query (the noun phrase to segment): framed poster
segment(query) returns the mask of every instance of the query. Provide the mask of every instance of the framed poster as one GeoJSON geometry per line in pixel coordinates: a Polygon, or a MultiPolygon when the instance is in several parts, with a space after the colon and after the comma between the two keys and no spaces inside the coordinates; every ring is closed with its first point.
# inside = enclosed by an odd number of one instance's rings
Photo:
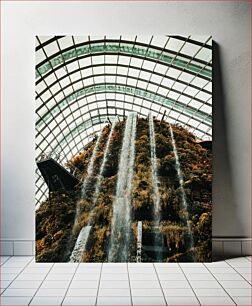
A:
{"type": "Polygon", "coordinates": [[[212,202],[212,36],[121,36],[117,37],[65,36],[36,36],[36,43],[36,202],[36,261],[41,262],[190,262],[211,261],[212,202]]]}

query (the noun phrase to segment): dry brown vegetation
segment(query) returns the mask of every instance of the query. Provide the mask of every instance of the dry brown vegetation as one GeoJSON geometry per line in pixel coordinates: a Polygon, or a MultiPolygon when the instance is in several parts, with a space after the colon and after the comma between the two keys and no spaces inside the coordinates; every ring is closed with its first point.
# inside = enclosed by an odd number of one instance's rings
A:
{"type": "MultiPolygon", "coordinates": [[[[187,211],[182,204],[182,191],[179,183],[168,123],[155,121],[158,173],[160,183],[159,187],[161,210],[161,217],[159,229],[163,243],[163,261],[211,261],[212,200],[211,196],[212,176],[212,152],[202,147],[197,141],[194,135],[180,126],[172,126],[184,180],[184,187],[187,203],[187,211]],[[190,230],[193,236],[193,244],[190,238],[190,230]]],[[[37,261],[67,261],[81,228],[91,220],[93,226],[88,244],[83,256],[83,261],[107,261],[112,215],[112,210],[115,193],[119,158],[123,135],[125,121],[117,124],[113,134],[107,163],[104,170],[99,196],[94,209],[90,212],[96,182],[110,129],[110,125],[104,128],[94,165],[94,176],[88,186],[85,199],[80,198],[81,187],[73,194],[58,192],[50,193],[50,198],[42,204],[36,214],[36,257],[37,261]],[[79,217],[75,221],[76,209],[80,211],[79,217]]],[[[130,260],[135,261],[136,249],[137,221],[143,221],[143,244],[151,245],[154,221],[153,210],[153,201],[148,124],[147,119],[138,119],[135,147],[136,154],[132,190],[132,238],[130,252],[130,260]]],[[[68,168],[82,181],[87,174],[87,167],[95,145],[96,138],[86,146],[82,152],[74,156],[67,164],[68,168]]],[[[143,246],[142,261],[156,261],[153,253],[143,246]]]]}

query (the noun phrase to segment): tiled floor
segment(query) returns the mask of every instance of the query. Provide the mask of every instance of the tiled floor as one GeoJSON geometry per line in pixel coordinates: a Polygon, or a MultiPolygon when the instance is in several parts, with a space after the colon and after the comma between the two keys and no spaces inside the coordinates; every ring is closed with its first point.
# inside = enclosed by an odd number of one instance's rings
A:
{"type": "Polygon", "coordinates": [[[177,263],[159,264],[144,263],[138,264],[132,263],[102,264],[96,263],[88,264],[58,263],[54,264],[48,263],[35,263],[33,257],[1,257],[1,296],[0,305],[132,305],[251,305],[251,257],[244,257],[211,263],[177,263]]]}

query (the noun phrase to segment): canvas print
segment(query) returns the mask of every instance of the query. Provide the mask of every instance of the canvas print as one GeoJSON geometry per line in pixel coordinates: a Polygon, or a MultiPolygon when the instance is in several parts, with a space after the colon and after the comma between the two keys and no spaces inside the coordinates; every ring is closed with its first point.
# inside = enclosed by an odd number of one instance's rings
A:
{"type": "Polygon", "coordinates": [[[36,205],[36,262],[194,262],[211,261],[212,205],[212,36],[140,36],[136,35],[106,36],[36,36],[36,205]]]}

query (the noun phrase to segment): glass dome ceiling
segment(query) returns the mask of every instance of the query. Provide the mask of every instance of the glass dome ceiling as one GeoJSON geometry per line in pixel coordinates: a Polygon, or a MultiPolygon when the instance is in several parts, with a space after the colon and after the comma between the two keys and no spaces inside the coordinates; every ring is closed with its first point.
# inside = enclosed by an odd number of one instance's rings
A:
{"type": "MultiPolygon", "coordinates": [[[[126,36],[114,37],[106,36],[102,37],[80,36],[37,36],[36,41],[36,159],[42,154],[52,154],[62,165],[75,154],[81,151],[86,144],[110,121],[119,120],[129,112],[133,111],[137,112],[139,116],[146,117],[150,111],[156,117],[173,123],[177,123],[186,128],[196,135],[199,140],[212,140],[212,38],[204,36],[126,36]]],[[[36,203],[40,204],[47,194],[47,186],[37,167],[36,172],[36,203]]]]}

